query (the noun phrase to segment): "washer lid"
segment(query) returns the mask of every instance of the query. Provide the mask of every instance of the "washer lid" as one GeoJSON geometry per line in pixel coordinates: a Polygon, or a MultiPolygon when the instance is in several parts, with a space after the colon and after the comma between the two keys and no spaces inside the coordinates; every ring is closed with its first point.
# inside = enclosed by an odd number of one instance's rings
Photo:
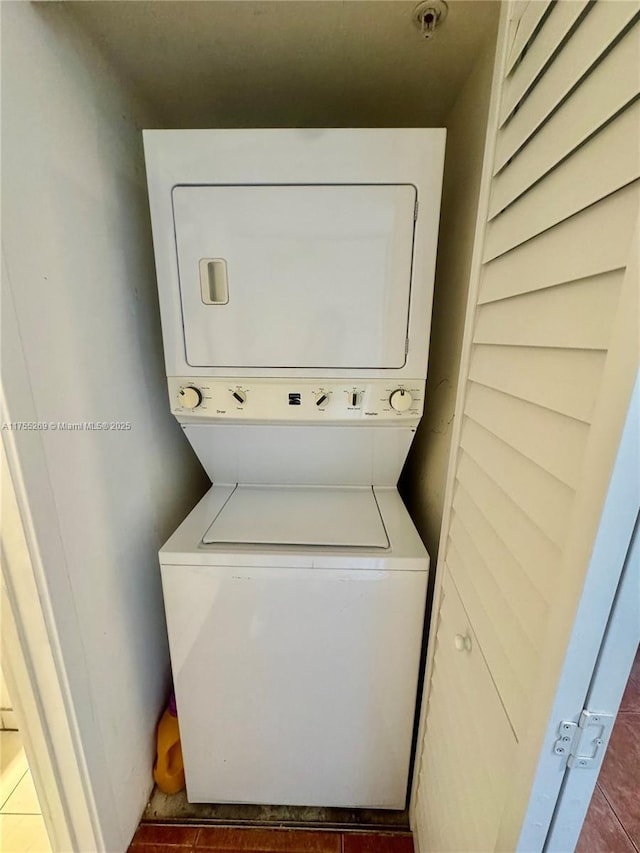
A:
{"type": "Polygon", "coordinates": [[[203,536],[203,544],[246,544],[389,548],[389,543],[373,490],[369,487],[256,486],[238,485],[203,536]]]}

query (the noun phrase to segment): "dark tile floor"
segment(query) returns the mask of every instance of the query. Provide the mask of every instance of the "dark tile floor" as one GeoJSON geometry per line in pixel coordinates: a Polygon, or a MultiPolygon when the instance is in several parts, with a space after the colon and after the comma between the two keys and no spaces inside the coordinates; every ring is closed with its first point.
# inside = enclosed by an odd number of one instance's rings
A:
{"type": "Polygon", "coordinates": [[[129,849],[129,853],[193,853],[193,851],[214,853],[414,853],[411,833],[366,833],[312,830],[223,827],[207,827],[173,826],[169,824],[147,824],[140,825],[129,849]]]}
{"type": "Polygon", "coordinates": [[[640,853],[640,652],[639,648],[600,773],[597,784],[575,853],[640,853]]]}

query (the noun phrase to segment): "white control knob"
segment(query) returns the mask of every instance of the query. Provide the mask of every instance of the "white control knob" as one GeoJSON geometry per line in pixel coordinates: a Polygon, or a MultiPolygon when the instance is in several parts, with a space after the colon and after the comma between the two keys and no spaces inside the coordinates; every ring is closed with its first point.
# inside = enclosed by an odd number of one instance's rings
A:
{"type": "Polygon", "coordinates": [[[319,392],[315,400],[315,404],[317,407],[322,409],[326,407],[329,401],[329,394],[325,392],[319,392]]]}
{"type": "Polygon", "coordinates": [[[239,405],[243,405],[246,401],[246,393],[241,390],[236,390],[232,392],[232,396],[236,401],[239,405]]]}
{"type": "Polygon", "coordinates": [[[395,411],[402,412],[409,410],[413,402],[412,396],[410,392],[404,389],[397,389],[391,393],[389,400],[390,405],[395,411]]]}
{"type": "Polygon", "coordinates": [[[188,387],[180,389],[179,394],[180,403],[183,408],[192,410],[198,407],[202,401],[202,394],[199,389],[189,385],[188,387]]]}

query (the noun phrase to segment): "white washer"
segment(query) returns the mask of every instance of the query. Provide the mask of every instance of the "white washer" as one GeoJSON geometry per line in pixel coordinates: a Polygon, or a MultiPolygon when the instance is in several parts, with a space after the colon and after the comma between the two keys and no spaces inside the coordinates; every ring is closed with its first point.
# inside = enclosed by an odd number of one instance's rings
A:
{"type": "Polygon", "coordinates": [[[233,802],[403,809],[406,801],[429,559],[395,488],[423,410],[445,136],[443,129],[393,129],[145,131],[145,147],[170,407],[214,485],[159,553],[189,801],[233,802]]]}
{"type": "Polygon", "coordinates": [[[238,802],[403,809],[406,799],[429,559],[395,488],[369,488],[214,486],[159,552],[189,802],[238,802]],[[299,545],[300,538],[332,544],[299,545]]]}

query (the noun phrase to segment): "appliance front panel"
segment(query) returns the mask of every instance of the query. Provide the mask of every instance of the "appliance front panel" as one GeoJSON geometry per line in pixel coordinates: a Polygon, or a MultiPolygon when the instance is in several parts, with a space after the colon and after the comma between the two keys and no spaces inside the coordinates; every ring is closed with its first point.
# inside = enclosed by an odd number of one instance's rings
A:
{"type": "Polygon", "coordinates": [[[162,576],[189,802],[233,802],[403,809],[406,797],[427,577],[427,572],[359,570],[257,568],[162,565],[162,576]]]}
{"type": "Polygon", "coordinates": [[[193,367],[332,369],[397,369],[405,365],[411,283],[416,193],[414,185],[344,185],[174,186],[172,194],[186,360],[193,367]]]}
{"type": "Polygon", "coordinates": [[[422,414],[425,385],[424,379],[399,381],[391,378],[364,382],[351,382],[327,379],[321,381],[300,378],[278,380],[248,377],[242,381],[229,377],[200,377],[194,376],[168,377],[169,398],[173,414],[183,423],[227,422],[244,423],[254,422],[304,424],[363,424],[370,423],[417,427],[422,414]]]}
{"type": "Polygon", "coordinates": [[[364,486],[396,486],[416,429],[404,426],[368,426],[229,424],[185,424],[182,429],[212,482],[232,484],[286,484],[364,486]]]}

